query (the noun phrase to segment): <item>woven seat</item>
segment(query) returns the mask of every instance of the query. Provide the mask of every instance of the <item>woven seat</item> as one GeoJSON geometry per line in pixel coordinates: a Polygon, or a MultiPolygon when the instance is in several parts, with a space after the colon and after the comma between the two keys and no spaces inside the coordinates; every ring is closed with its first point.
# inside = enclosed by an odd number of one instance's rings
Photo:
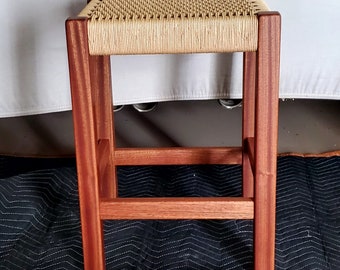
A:
{"type": "Polygon", "coordinates": [[[231,1],[223,0],[174,0],[170,1],[164,0],[134,0],[130,1],[120,0],[94,0],[78,15],[89,18],[88,29],[90,53],[94,55],[127,54],[182,53],[215,52],[255,51],[257,47],[257,35],[258,31],[257,16],[258,12],[267,11],[267,6],[260,0],[236,0],[231,1]]]}
{"type": "Polygon", "coordinates": [[[278,118],[278,103],[280,48],[280,15],[276,12],[270,12],[264,2],[259,0],[92,0],[78,16],[67,20],[66,28],[76,152],[84,261],[85,270],[101,270],[105,268],[105,259],[102,222],[109,219],[254,219],[254,269],[259,270],[274,270],[275,234],[276,174],[278,118]],[[237,147],[183,147],[161,148],[120,148],[116,146],[111,82],[110,55],[117,54],[142,54],[197,53],[221,52],[244,52],[243,87],[242,146],[237,147]],[[202,198],[198,197],[184,198],[119,198],[118,191],[117,166],[134,165],[181,165],[184,164],[242,164],[243,197],[235,198],[202,198]]]}

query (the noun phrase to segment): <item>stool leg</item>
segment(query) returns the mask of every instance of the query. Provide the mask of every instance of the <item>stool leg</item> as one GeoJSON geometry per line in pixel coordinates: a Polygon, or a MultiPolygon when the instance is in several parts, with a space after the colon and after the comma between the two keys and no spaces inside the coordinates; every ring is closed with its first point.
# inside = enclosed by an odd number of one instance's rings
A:
{"type": "Polygon", "coordinates": [[[276,185],[277,163],[278,114],[279,71],[280,51],[280,15],[276,13],[259,14],[259,39],[257,55],[256,99],[255,126],[255,193],[254,201],[255,205],[254,214],[254,268],[257,270],[265,270],[274,269],[275,263],[275,241],[276,185]]]}
{"type": "Polygon", "coordinates": [[[97,142],[105,140],[105,148],[99,147],[97,153],[97,161],[102,164],[98,164],[99,172],[101,197],[106,198],[117,198],[117,187],[116,166],[114,165],[113,154],[115,146],[114,121],[112,98],[111,75],[110,56],[90,56],[90,65],[91,89],[94,112],[94,118],[96,130],[96,136],[97,142]]]}
{"type": "Polygon", "coordinates": [[[256,52],[244,52],[243,67],[244,67],[243,74],[243,97],[242,130],[242,154],[243,184],[243,197],[247,197],[249,198],[253,197],[254,191],[254,179],[250,161],[248,154],[249,154],[246,143],[246,139],[251,137],[252,138],[254,137],[255,105],[255,86],[256,64],[256,52]]]}
{"type": "Polygon", "coordinates": [[[99,214],[99,186],[96,153],[96,147],[97,143],[93,104],[93,100],[91,92],[90,69],[90,58],[88,50],[87,31],[87,20],[70,19],[66,23],[67,46],[68,50],[71,90],[73,111],[74,129],[77,163],[78,182],[83,249],[84,259],[84,268],[100,270],[105,268],[102,224],[99,214]]]}

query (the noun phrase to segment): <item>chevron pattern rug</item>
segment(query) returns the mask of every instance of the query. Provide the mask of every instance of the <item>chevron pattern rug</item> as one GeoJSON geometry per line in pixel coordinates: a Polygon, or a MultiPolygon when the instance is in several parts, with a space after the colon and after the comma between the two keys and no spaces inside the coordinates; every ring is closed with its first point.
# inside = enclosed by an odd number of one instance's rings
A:
{"type": "MultiPolygon", "coordinates": [[[[0,269],[82,269],[82,253],[75,163],[74,159],[41,159],[4,157],[0,158],[0,269]]],[[[104,225],[107,269],[252,269],[252,221],[197,221],[142,221],[106,221],[104,225]]],[[[276,269],[340,269],[340,157],[316,158],[288,157],[279,157],[278,164],[276,258],[276,269]]],[[[241,166],[170,166],[148,167],[122,167],[118,169],[120,196],[124,197],[165,196],[239,196],[241,192],[241,166]]]]}

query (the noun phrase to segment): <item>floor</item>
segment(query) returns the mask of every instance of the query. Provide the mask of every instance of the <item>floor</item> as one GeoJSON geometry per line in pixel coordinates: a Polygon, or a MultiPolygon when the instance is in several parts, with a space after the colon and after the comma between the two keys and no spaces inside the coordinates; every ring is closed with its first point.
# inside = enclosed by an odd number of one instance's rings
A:
{"type": "MultiPolygon", "coordinates": [[[[0,269],[20,270],[25,269],[56,269],[79,270],[84,268],[81,241],[76,167],[73,159],[46,159],[7,157],[0,157],[0,269]]],[[[221,270],[232,269],[253,270],[253,223],[249,220],[137,220],[131,221],[104,221],[107,269],[177,270],[182,269],[198,270],[207,269],[221,270]]],[[[277,199],[276,208],[276,251],[275,270],[304,270],[309,269],[340,270],[340,207],[340,156],[325,158],[307,158],[292,156],[278,157],[277,199]]],[[[218,196],[240,196],[242,192],[241,181],[242,170],[240,166],[206,166],[122,166],[117,169],[119,190],[119,197],[201,196],[205,197],[218,196]]]]}
{"type": "MultiPolygon", "coordinates": [[[[126,106],[120,111],[115,113],[116,127],[116,140],[118,146],[220,146],[227,145],[236,146],[241,144],[241,107],[229,110],[221,106],[216,100],[211,101],[192,101],[159,103],[155,110],[145,113],[138,112],[131,106],[126,106]]],[[[325,152],[340,150],[340,101],[322,100],[281,100],[279,118],[279,153],[290,153],[317,154],[325,152]]],[[[0,119],[0,154],[27,156],[74,156],[73,130],[71,112],[61,112],[57,113],[31,116],[0,119]]]]}

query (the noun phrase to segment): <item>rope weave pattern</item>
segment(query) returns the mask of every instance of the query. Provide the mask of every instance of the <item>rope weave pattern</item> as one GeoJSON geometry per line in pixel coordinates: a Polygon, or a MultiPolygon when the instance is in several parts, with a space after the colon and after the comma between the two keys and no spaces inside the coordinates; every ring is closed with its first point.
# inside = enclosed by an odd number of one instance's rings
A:
{"type": "Polygon", "coordinates": [[[257,20],[256,13],[269,10],[262,0],[92,0],[78,16],[89,18],[89,45],[91,54],[124,54],[157,53],[219,52],[257,50],[257,20]]]}

